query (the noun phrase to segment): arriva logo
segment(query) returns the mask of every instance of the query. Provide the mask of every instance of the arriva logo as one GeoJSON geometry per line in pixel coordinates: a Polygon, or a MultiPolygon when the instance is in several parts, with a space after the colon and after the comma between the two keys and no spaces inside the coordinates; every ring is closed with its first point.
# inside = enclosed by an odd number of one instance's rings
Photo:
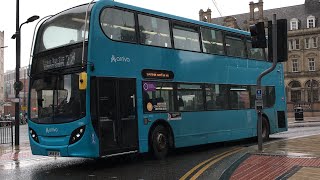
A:
{"type": "Polygon", "coordinates": [[[58,128],[46,128],[46,133],[54,133],[52,132],[57,133],[58,132],[58,128]]]}
{"type": "Polygon", "coordinates": [[[111,59],[111,63],[115,62],[113,63],[121,62],[130,63],[131,59],[130,61],[130,58],[126,57],[118,57],[114,55],[112,55],[111,59]]]}

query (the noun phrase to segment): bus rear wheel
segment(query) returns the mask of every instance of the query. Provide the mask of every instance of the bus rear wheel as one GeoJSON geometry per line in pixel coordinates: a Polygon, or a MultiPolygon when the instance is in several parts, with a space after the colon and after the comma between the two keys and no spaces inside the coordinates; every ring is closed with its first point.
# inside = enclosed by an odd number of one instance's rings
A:
{"type": "Polygon", "coordinates": [[[268,120],[264,117],[262,117],[262,137],[263,141],[267,141],[269,138],[270,133],[269,129],[269,125],[268,120]]]}
{"type": "Polygon", "coordinates": [[[153,154],[155,158],[160,160],[165,158],[167,156],[169,149],[169,134],[168,130],[164,127],[160,125],[158,127],[157,125],[153,131],[152,130],[151,141],[151,146],[153,154]]]}

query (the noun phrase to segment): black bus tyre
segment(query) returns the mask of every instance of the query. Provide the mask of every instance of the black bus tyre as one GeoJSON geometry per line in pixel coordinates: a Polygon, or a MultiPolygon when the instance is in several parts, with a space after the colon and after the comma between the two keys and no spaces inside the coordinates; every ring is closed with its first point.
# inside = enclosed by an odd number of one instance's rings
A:
{"type": "Polygon", "coordinates": [[[151,144],[152,152],[155,158],[160,160],[164,159],[167,155],[169,150],[169,135],[168,130],[164,127],[160,125],[158,127],[157,125],[153,131],[152,130],[151,140],[151,144]]]}
{"type": "Polygon", "coordinates": [[[269,137],[270,133],[268,120],[264,117],[262,117],[262,137],[263,141],[265,141],[269,140],[269,137]]]}

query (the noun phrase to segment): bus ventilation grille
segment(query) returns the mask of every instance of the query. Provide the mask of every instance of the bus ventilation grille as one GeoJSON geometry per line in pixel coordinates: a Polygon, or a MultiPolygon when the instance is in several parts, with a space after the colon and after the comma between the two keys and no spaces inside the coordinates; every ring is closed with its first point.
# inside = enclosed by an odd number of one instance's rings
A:
{"type": "Polygon", "coordinates": [[[283,111],[279,111],[277,112],[278,118],[278,128],[285,128],[286,127],[286,123],[285,112],[283,111]]]}

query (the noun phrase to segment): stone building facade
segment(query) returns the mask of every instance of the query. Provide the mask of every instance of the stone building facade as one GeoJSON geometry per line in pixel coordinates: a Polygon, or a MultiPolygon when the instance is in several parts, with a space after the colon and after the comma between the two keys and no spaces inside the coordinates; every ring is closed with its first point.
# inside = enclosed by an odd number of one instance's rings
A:
{"type": "Polygon", "coordinates": [[[0,113],[1,115],[4,111],[4,47],[5,49],[4,42],[4,31],[0,31],[0,113]]]}
{"type": "MultiPolygon", "coordinates": [[[[5,102],[4,111],[5,114],[9,114],[14,115],[15,113],[15,106],[13,102],[12,101],[15,97],[14,82],[15,84],[15,70],[10,70],[5,72],[4,77],[5,92],[4,95],[5,102]]],[[[28,66],[25,66],[20,68],[20,81],[23,82],[23,87],[22,92],[21,90],[19,94],[20,100],[20,109],[22,112],[25,111],[28,104],[27,102],[28,98],[29,81],[28,72],[28,66]]]]}
{"type": "MultiPolygon", "coordinates": [[[[287,19],[288,23],[288,44],[289,50],[288,57],[288,61],[284,63],[288,113],[289,117],[294,116],[294,107],[303,107],[305,116],[320,116],[320,35],[320,0],[305,0],[305,4],[280,8],[265,10],[263,10],[263,1],[259,0],[257,3],[251,2],[249,4],[249,13],[235,15],[224,17],[215,18],[211,19],[211,23],[217,24],[249,31],[249,26],[257,22],[266,22],[272,19],[273,14],[277,14],[277,19],[287,19]]],[[[200,21],[204,18],[200,14],[206,14],[209,18],[208,13],[200,9],[199,16],[200,21]]]]}

